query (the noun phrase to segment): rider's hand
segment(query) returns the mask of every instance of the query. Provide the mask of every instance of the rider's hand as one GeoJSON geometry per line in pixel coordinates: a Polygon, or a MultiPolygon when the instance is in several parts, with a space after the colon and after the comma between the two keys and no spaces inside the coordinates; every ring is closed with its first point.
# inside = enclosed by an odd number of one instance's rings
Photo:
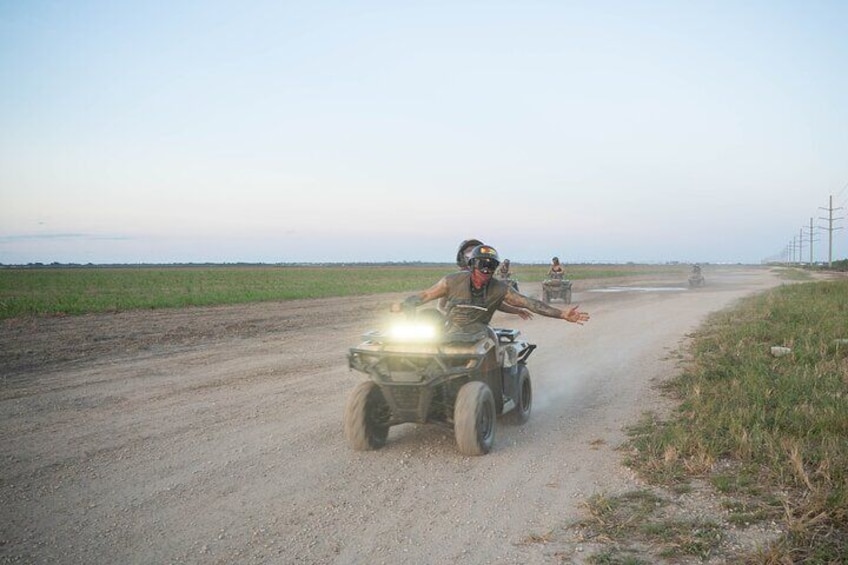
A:
{"type": "Polygon", "coordinates": [[[579,306],[576,305],[567,311],[563,311],[562,319],[574,323],[581,325],[590,319],[589,313],[578,310],[579,306]]]}
{"type": "Polygon", "coordinates": [[[414,314],[418,306],[422,303],[422,299],[418,296],[410,296],[403,301],[398,303],[393,303],[390,308],[391,312],[397,313],[414,314]]]}

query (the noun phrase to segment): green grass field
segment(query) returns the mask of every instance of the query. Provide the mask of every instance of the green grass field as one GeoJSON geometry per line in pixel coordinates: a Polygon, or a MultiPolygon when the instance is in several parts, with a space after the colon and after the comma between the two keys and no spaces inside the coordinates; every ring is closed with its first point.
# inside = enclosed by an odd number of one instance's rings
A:
{"type": "MultiPolygon", "coordinates": [[[[147,267],[0,268],[0,319],[32,315],[63,315],[143,309],[217,305],[414,291],[427,288],[442,276],[455,270],[451,264],[421,266],[375,266],[365,265],[343,266],[261,266],[147,267]]],[[[570,267],[567,272],[570,278],[613,277],[685,269],[684,267],[628,266],[591,266],[570,267]]],[[[519,281],[541,281],[547,271],[547,265],[512,265],[519,281]]]]}

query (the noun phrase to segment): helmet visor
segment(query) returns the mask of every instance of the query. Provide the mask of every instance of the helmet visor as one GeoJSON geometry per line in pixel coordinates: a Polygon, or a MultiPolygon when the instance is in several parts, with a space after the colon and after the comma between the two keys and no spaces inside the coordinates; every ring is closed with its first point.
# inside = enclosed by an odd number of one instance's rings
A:
{"type": "Polygon", "coordinates": [[[497,260],[489,258],[481,258],[476,261],[475,268],[482,272],[486,274],[491,274],[495,272],[499,264],[497,260]]]}

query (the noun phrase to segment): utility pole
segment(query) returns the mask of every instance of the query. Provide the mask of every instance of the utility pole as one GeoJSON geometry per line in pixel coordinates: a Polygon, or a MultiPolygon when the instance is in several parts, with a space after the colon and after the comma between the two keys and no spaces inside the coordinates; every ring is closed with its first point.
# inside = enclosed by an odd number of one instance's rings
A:
{"type": "Polygon", "coordinates": [[[841,207],[835,208],[833,206],[833,196],[831,195],[829,199],[829,204],[828,208],[824,208],[820,207],[820,209],[828,211],[829,215],[827,218],[820,217],[819,219],[828,220],[828,227],[821,227],[828,231],[829,240],[828,261],[828,267],[832,268],[832,257],[833,253],[832,249],[833,245],[833,231],[843,229],[840,227],[834,228],[833,225],[835,219],[833,215],[833,211],[841,209],[841,207]]]}
{"type": "Polygon", "coordinates": [[[809,231],[809,240],[810,244],[809,255],[809,264],[812,268],[814,261],[813,244],[815,240],[815,235],[814,230],[813,219],[811,216],[810,220],[809,231]]]}

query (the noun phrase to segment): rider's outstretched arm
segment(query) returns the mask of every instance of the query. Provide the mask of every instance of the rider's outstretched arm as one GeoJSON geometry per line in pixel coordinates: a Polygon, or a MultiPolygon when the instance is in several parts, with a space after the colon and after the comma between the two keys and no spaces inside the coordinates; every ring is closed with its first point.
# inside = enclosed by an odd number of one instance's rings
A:
{"type": "Polygon", "coordinates": [[[519,316],[523,319],[527,320],[532,318],[532,314],[529,310],[522,308],[515,307],[510,305],[503,302],[499,305],[498,310],[508,314],[514,314],[519,316]]]}
{"type": "Polygon", "coordinates": [[[581,325],[590,319],[589,314],[578,310],[579,306],[575,306],[568,310],[561,310],[538,300],[528,297],[509,289],[504,300],[504,302],[512,306],[520,308],[524,308],[543,316],[565,320],[572,323],[576,323],[581,325]]]}

